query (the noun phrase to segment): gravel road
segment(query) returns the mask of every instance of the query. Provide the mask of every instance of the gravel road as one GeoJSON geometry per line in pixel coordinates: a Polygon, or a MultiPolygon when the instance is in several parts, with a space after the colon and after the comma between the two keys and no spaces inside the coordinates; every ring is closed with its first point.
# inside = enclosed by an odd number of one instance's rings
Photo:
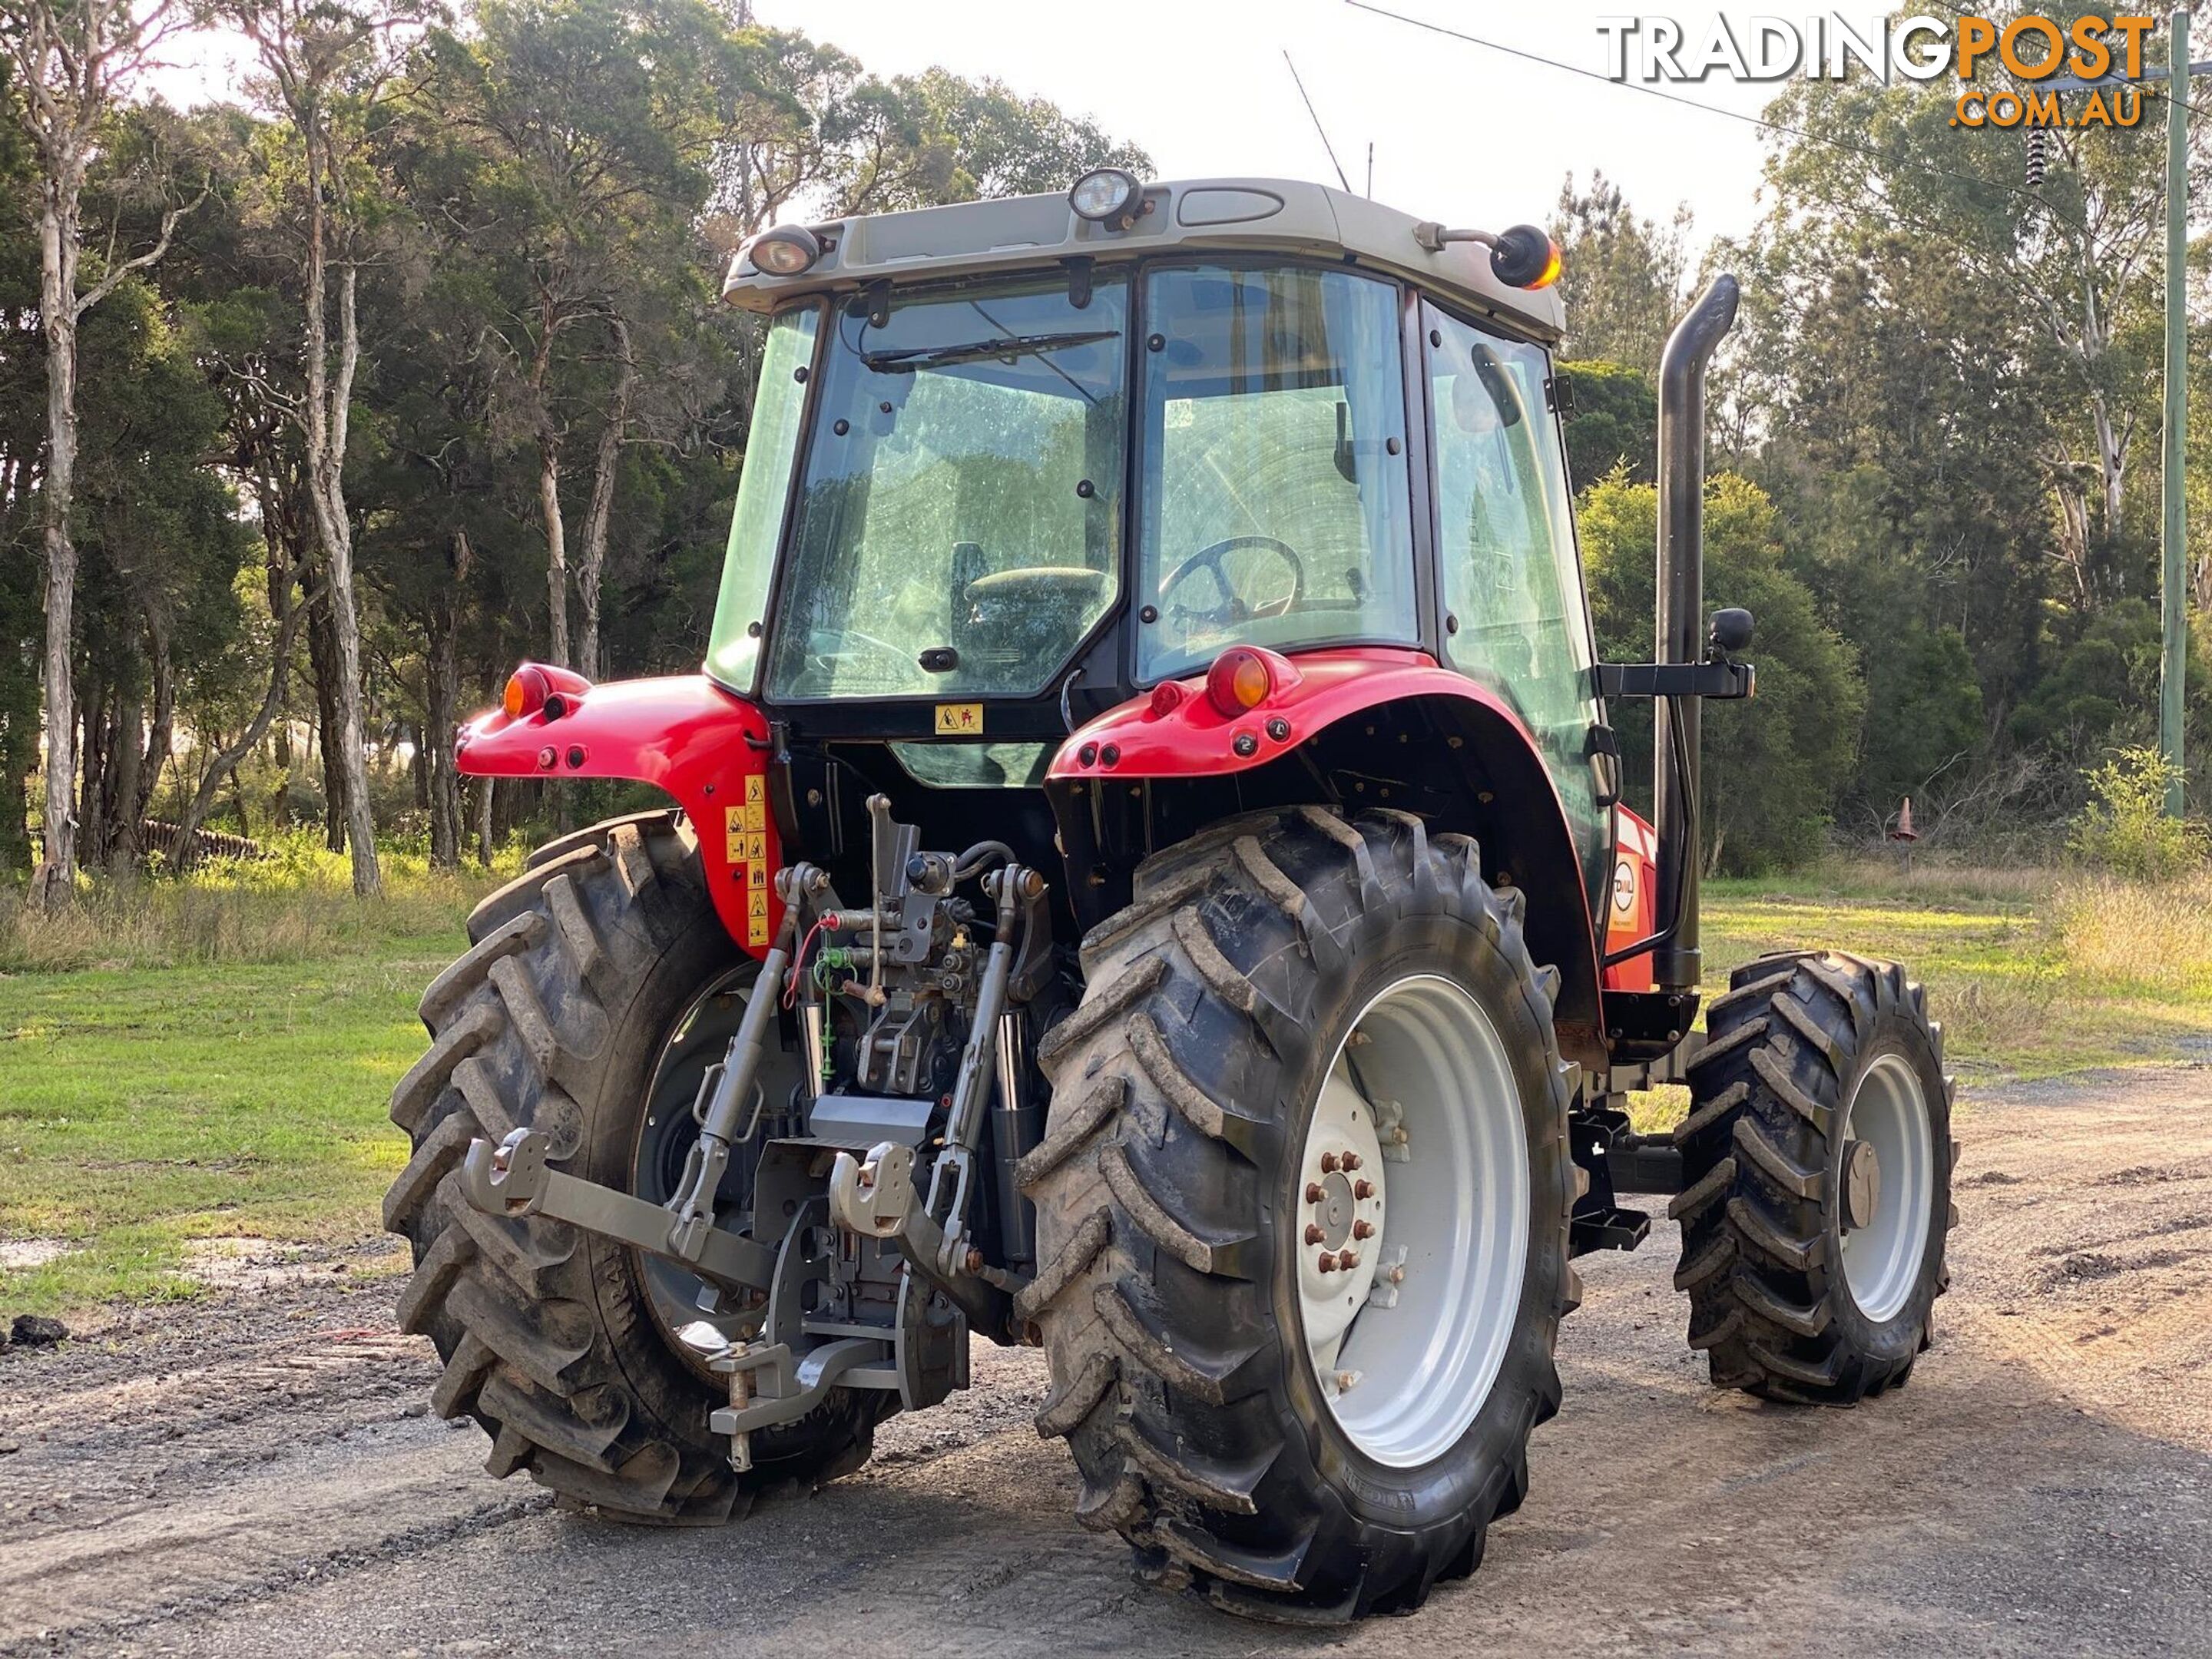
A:
{"type": "Polygon", "coordinates": [[[1531,1500],[1493,1533],[1485,1568],[1413,1615],[1315,1636],[1236,1622],[1131,1582],[1122,1546],[1074,1525],[1071,1466],[1028,1426],[1045,1386],[1038,1356],[978,1349],[974,1393],[883,1430],[868,1469],[811,1498],[765,1504],[733,1530],[635,1530],[556,1511],[540,1491],[483,1475],[482,1434],[423,1414],[434,1369],[427,1345],[393,1330],[392,1263],[381,1243],[273,1270],[222,1299],[126,1315],[58,1350],[0,1349],[0,1653],[264,1655],[678,1652],[874,1655],[1412,1653],[2212,1653],[2212,1069],[2127,1073],[1983,1092],[1960,1114],[1962,1222],[1936,1341],[1905,1390],[1842,1413],[1771,1407],[1711,1390],[1683,1343],[1670,1225],[1633,1256],[1586,1258],[1589,1301],[1562,1332],[1566,1407],[1534,1440],[1531,1500]]]}

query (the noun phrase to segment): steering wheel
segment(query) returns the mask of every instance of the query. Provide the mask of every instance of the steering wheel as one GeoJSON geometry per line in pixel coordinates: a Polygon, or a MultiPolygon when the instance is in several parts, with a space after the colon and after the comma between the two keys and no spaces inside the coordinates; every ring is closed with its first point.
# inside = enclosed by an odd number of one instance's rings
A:
{"type": "Polygon", "coordinates": [[[1161,610],[1202,631],[1231,629],[1256,618],[1279,617],[1293,608],[1304,592],[1304,568],[1299,555],[1282,540],[1267,535],[1240,535],[1222,539],[1198,551],[1166,574],[1161,584],[1161,610]],[[1249,549],[1268,553],[1290,568],[1290,589],[1279,599],[1271,599],[1256,605],[1248,604],[1225,571],[1223,562],[1229,554],[1249,549]],[[1200,571],[1210,572],[1222,602],[1211,610],[1201,611],[1170,605],[1170,598],[1179,586],[1200,571]]]}

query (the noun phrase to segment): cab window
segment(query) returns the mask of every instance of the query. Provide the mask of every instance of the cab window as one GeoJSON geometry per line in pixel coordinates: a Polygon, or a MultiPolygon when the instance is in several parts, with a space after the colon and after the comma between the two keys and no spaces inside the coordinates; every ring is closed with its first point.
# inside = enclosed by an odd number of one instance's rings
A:
{"type": "Polygon", "coordinates": [[[1328,642],[1413,642],[1417,639],[1398,288],[1339,270],[1200,267],[1155,270],[1146,284],[1137,669],[1139,683],[1192,672],[1233,642],[1287,649],[1328,642]]]}
{"type": "Polygon", "coordinates": [[[1602,873],[1604,833],[1589,758],[1590,733],[1596,717],[1590,673],[1591,644],[1560,434],[1545,394],[1550,364],[1543,349],[1464,323],[1424,302],[1423,333],[1427,344],[1437,515],[1437,555],[1445,625],[1443,647],[1449,665],[1492,690],[1521,715],[1543,752],[1580,847],[1602,873]]]}

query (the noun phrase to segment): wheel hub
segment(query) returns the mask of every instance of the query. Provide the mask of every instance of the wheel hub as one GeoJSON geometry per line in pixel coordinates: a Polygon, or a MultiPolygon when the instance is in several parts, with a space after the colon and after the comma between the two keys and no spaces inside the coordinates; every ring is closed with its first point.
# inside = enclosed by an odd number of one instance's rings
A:
{"type": "Polygon", "coordinates": [[[1340,1249],[1352,1236],[1355,1222],[1356,1204],[1351,1178],[1340,1171],[1326,1176],[1318,1184],[1322,1196],[1314,1206],[1322,1232],[1321,1243],[1330,1250],[1340,1249]]]}
{"type": "Polygon", "coordinates": [[[1873,1141],[1856,1139],[1846,1143],[1842,1159],[1844,1205],[1842,1220],[1846,1231],[1870,1225],[1878,1214],[1881,1181],[1878,1153],[1873,1141]]]}
{"type": "Polygon", "coordinates": [[[1907,1306],[1917,1283],[1939,1202],[1933,1134],[1925,1090],[1911,1061],[1893,1051],[1878,1056],[1858,1079],[1844,1111],[1838,1227],[1843,1275],[1849,1294],[1866,1318],[1879,1322],[1894,1318],[1907,1306]]]}
{"type": "Polygon", "coordinates": [[[1437,975],[1413,975],[1385,988],[1367,1005],[1338,1054],[1315,1103],[1297,1170],[1291,1221],[1304,1344],[1321,1393],[1338,1425],[1363,1454],[1390,1467],[1418,1468],[1447,1451],[1477,1416],[1494,1382],[1517,1320],[1530,1218],[1528,1152],[1518,1089],[1504,1043],[1480,1006],[1458,984],[1437,975]]]}

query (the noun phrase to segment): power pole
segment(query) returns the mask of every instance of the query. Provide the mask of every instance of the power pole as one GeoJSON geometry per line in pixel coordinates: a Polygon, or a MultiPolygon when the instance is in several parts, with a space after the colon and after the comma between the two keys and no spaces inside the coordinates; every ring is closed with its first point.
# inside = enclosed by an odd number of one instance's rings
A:
{"type": "Polygon", "coordinates": [[[2186,520],[2184,471],[2186,453],[2188,315],[2186,307],[2190,9],[2179,5],[2171,12],[2168,66],[2166,194],[2167,201],[2162,460],[2162,647],[2160,691],[2160,748],[2170,770],[2165,805],[2169,817],[2181,817],[2185,805],[2185,692],[2187,622],[2185,567],[2186,520]]]}
{"type": "MultiPolygon", "coordinates": [[[[2159,737],[2160,756],[2171,768],[2165,805],[2167,816],[2179,818],[2185,810],[2185,703],[2187,624],[2185,464],[2187,416],[2188,96],[2191,76],[2212,72],[2212,59],[2191,64],[2189,58],[2191,11],[2179,4],[2170,12],[2167,65],[2143,70],[2140,82],[2166,82],[2167,109],[2166,305],[2162,414],[2161,495],[2161,648],[2159,737]]],[[[2079,91],[2121,82],[2122,76],[2110,73],[2089,80],[2066,75],[2040,82],[2046,92],[2079,91]]],[[[2040,183],[2042,158],[2030,148],[2030,185],[2040,183]]]]}

